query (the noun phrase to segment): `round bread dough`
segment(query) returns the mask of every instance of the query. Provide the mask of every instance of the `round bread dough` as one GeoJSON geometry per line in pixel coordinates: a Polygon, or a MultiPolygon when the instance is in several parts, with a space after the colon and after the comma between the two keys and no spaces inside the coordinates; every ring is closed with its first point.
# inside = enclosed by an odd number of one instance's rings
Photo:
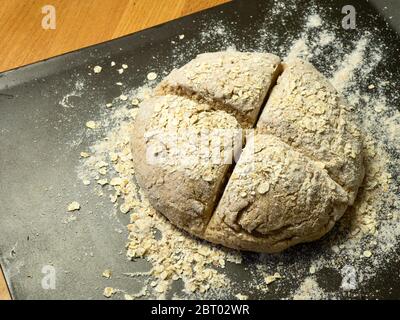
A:
{"type": "Polygon", "coordinates": [[[326,78],[309,63],[296,59],[281,64],[279,57],[266,53],[215,52],[203,54],[179,69],[175,69],[154,89],[155,96],[142,103],[135,124],[132,140],[133,163],[138,182],[156,210],[163,214],[175,225],[203,239],[237,249],[261,252],[278,252],[298,243],[316,240],[326,234],[354,201],[364,173],[361,136],[356,128],[351,109],[338,94],[326,78]],[[215,140],[236,142],[224,143],[212,152],[225,161],[215,161],[208,151],[199,148],[198,141],[204,132],[213,134],[206,134],[206,145],[211,146],[215,140]],[[242,154],[242,129],[249,134],[242,154]],[[236,165],[228,160],[240,158],[236,165]],[[270,91],[266,104],[263,109],[263,104],[270,91]],[[256,127],[254,132],[247,129],[256,127]]]}

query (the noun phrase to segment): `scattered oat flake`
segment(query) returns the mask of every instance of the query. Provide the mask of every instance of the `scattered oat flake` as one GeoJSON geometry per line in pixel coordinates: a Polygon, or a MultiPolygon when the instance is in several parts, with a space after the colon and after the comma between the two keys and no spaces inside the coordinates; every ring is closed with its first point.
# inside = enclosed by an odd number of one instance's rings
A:
{"type": "Polygon", "coordinates": [[[131,104],[135,106],[139,105],[140,101],[136,98],[134,98],[135,99],[132,99],[131,103],[133,103],[131,104]]]}
{"type": "Polygon", "coordinates": [[[113,106],[112,103],[107,103],[106,106],[107,108],[111,108],[113,106]]]}
{"type": "Polygon", "coordinates": [[[117,201],[118,197],[117,195],[109,195],[110,199],[111,202],[114,203],[117,201]]]}
{"type": "Polygon", "coordinates": [[[102,276],[108,279],[111,278],[112,272],[111,270],[107,269],[102,273],[102,276]]]}
{"type": "Polygon", "coordinates": [[[108,298],[109,298],[114,294],[118,291],[117,290],[113,288],[109,287],[106,287],[103,292],[103,295],[108,298]]]}
{"type": "Polygon", "coordinates": [[[375,88],[375,85],[371,84],[368,86],[368,90],[369,88],[370,90],[375,88]]]}
{"type": "Polygon", "coordinates": [[[120,211],[125,214],[129,212],[130,210],[129,205],[128,207],[125,203],[120,206],[120,211]]]}
{"type": "Polygon", "coordinates": [[[96,168],[108,167],[106,166],[110,165],[106,162],[101,160],[102,161],[97,162],[95,166],[96,166],[96,168]]]}
{"type": "Polygon", "coordinates": [[[168,282],[164,281],[162,282],[161,282],[157,285],[155,286],[154,290],[158,293],[162,293],[166,291],[167,291],[167,290],[169,286],[168,287],[168,282]]]}
{"type": "Polygon", "coordinates": [[[235,297],[239,300],[248,300],[248,296],[246,295],[244,295],[240,293],[238,294],[236,294],[235,297]]]}
{"type": "Polygon", "coordinates": [[[120,94],[120,98],[122,101],[126,101],[128,98],[128,96],[124,95],[123,93],[121,96],[120,94]]]}
{"type": "Polygon", "coordinates": [[[278,273],[273,274],[275,275],[271,275],[265,276],[265,283],[268,285],[282,278],[282,276],[278,273]]]}
{"type": "Polygon", "coordinates": [[[110,182],[110,185],[114,186],[121,185],[123,184],[123,180],[119,177],[114,177],[116,178],[112,178],[110,182]]]}
{"type": "Polygon", "coordinates": [[[110,155],[110,159],[112,162],[116,162],[117,161],[119,157],[117,153],[111,152],[110,155]]]}
{"type": "Polygon", "coordinates": [[[181,40],[184,39],[185,35],[184,34],[180,34],[182,35],[179,35],[179,39],[181,40]]]}
{"type": "Polygon", "coordinates": [[[80,155],[82,158],[86,158],[90,157],[90,154],[86,152],[81,152],[80,155]]]}
{"type": "Polygon", "coordinates": [[[363,252],[363,256],[367,258],[370,258],[372,256],[372,252],[369,250],[367,250],[363,252]]]}
{"type": "Polygon", "coordinates": [[[74,201],[68,205],[67,210],[71,212],[74,211],[80,210],[80,204],[78,202],[74,201]]]}
{"type": "Polygon", "coordinates": [[[107,183],[108,185],[108,180],[106,179],[100,179],[96,182],[102,186],[106,185],[107,183]]]}
{"type": "Polygon", "coordinates": [[[129,68],[128,67],[128,65],[126,64],[122,64],[122,68],[125,69],[129,68]]]}
{"type": "Polygon", "coordinates": [[[113,60],[111,63],[111,67],[115,66],[116,64],[113,60]]]}
{"type": "Polygon", "coordinates": [[[90,121],[86,122],[86,127],[92,129],[96,129],[97,127],[97,123],[94,121],[90,121]]]}
{"type": "Polygon", "coordinates": [[[263,194],[267,193],[269,190],[270,186],[268,182],[264,182],[260,184],[257,189],[258,193],[263,194]]]}
{"type": "Polygon", "coordinates": [[[102,71],[102,67],[100,66],[95,66],[93,69],[94,73],[96,73],[96,74],[101,72],[102,71]]]}
{"type": "Polygon", "coordinates": [[[158,75],[154,72],[150,72],[149,74],[148,72],[147,78],[148,80],[152,81],[156,79],[158,75]]]}
{"type": "Polygon", "coordinates": [[[128,294],[124,294],[124,299],[127,300],[134,300],[134,297],[133,296],[128,294]]]}
{"type": "Polygon", "coordinates": [[[122,74],[124,71],[125,70],[121,68],[117,70],[119,74],[122,74]]]}
{"type": "Polygon", "coordinates": [[[116,85],[121,86],[124,84],[121,82],[116,82],[116,85]]]}

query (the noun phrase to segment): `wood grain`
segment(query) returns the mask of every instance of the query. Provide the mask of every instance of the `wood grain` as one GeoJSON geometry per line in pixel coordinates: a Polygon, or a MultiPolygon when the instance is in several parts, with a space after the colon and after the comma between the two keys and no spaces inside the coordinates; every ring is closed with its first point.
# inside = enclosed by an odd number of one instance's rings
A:
{"type": "Polygon", "coordinates": [[[96,0],[9,0],[0,2],[0,72],[84,47],[112,39],[162,23],[204,9],[227,2],[227,0],[96,0]],[[42,28],[42,20],[44,16],[41,8],[46,5],[53,5],[56,10],[56,30],[46,30],[42,28]]]}
{"type": "MultiPolygon", "coordinates": [[[[224,3],[231,0],[95,0],[9,0],[0,2],[0,72],[38,61],[84,47],[116,38],[178,18],[198,11],[224,3]],[[56,30],[46,30],[42,28],[42,7],[46,5],[53,5],[56,10],[56,30]]],[[[10,300],[10,295],[0,268],[0,300],[10,300]]]]}
{"type": "Polygon", "coordinates": [[[0,266],[0,300],[11,300],[11,297],[5,280],[0,266]]]}

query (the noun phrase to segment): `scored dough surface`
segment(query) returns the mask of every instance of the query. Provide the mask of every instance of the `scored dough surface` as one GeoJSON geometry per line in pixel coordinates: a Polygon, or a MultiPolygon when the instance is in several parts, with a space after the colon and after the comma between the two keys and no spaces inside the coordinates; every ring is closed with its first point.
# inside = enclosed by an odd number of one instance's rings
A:
{"type": "Polygon", "coordinates": [[[243,127],[249,128],[254,126],[265,98],[271,86],[280,72],[280,58],[272,54],[264,53],[222,52],[201,54],[180,69],[174,69],[160,84],[156,90],[160,94],[171,93],[188,96],[205,102],[219,109],[223,109],[228,112],[234,114],[243,127]]]}
{"type": "Polygon", "coordinates": [[[332,228],[336,221],[343,215],[348,203],[348,195],[337,183],[332,180],[324,169],[277,138],[270,135],[255,133],[254,137],[249,139],[228,183],[224,193],[205,233],[205,238],[213,242],[219,243],[229,247],[245,250],[268,252],[278,252],[294,244],[318,239],[332,228]]]}
{"type": "Polygon", "coordinates": [[[284,70],[273,89],[257,124],[257,128],[276,136],[311,158],[324,164],[332,178],[347,190],[350,194],[350,204],[354,201],[358,188],[362,181],[364,174],[360,133],[355,127],[351,109],[325,77],[314,68],[311,64],[299,59],[295,59],[283,64],[284,70]]]}
{"type": "MultiPolygon", "coordinates": [[[[193,101],[186,98],[172,95],[154,97],[144,102],[135,121],[135,128],[132,139],[133,161],[136,173],[137,180],[144,190],[154,208],[162,213],[172,222],[178,226],[196,235],[201,235],[209,219],[229,168],[230,164],[214,164],[210,154],[201,159],[196,158],[198,146],[195,142],[195,138],[200,136],[201,131],[207,129],[231,129],[227,133],[232,135],[232,139],[239,138],[239,125],[235,118],[223,111],[212,110],[210,106],[193,101]],[[188,134],[192,135],[190,140],[187,140],[188,134]],[[185,162],[179,162],[183,158],[188,160],[185,162]]],[[[225,138],[217,130],[213,138],[225,138]]],[[[243,143],[239,140],[235,147],[241,148],[243,143]]],[[[236,152],[232,144],[231,154],[236,152]]],[[[231,148],[228,144],[227,148],[231,148]]]]}
{"type": "MultiPolygon", "coordinates": [[[[163,214],[175,225],[201,238],[233,248],[262,252],[278,252],[298,243],[316,240],[328,232],[353,202],[364,174],[361,137],[355,127],[350,108],[338,94],[329,81],[310,64],[298,59],[280,64],[280,59],[272,54],[227,52],[201,54],[182,68],[173,70],[155,89],[156,96],[142,103],[136,120],[132,141],[133,163],[138,181],[154,208],[163,214]],[[255,135],[249,137],[237,164],[214,163],[208,154],[202,154],[201,161],[196,161],[198,145],[194,142],[204,130],[228,129],[231,139],[239,142],[233,146],[227,145],[217,151],[237,155],[243,143],[239,130],[255,127],[255,135]],[[171,157],[175,160],[194,160],[193,163],[168,161],[171,157]],[[264,109],[262,105],[272,86],[271,92],[264,109]],[[188,129],[192,135],[186,136],[188,129]],[[276,86],[275,81],[280,73],[276,86]]],[[[220,138],[217,133],[209,139],[220,138]]]]}

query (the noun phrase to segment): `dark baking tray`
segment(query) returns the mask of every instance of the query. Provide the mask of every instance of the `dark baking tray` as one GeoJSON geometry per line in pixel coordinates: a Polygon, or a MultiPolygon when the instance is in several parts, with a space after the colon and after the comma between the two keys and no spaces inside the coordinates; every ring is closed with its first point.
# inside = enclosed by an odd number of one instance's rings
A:
{"type": "MultiPolygon", "coordinates": [[[[218,21],[226,25],[231,25],[239,42],[235,44],[237,48],[259,48],[251,36],[274,1],[246,1],[233,2],[124,37],[0,74],[0,253],[2,264],[14,299],[101,299],[103,288],[110,285],[134,292],[140,288],[139,282],[117,275],[147,267],[144,262],[130,262],[125,258],[126,230],[121,234],[114,229],[124,227],[128,222],[128,217],[122,214],[115,217],[109,216],[113,206],[106,200],[101,200],[78,181],[75,169],[79,161],[79,153],[92,143],[93,137],[83,138],[79,135],[86,121],[95,119],[100,113],[98,106],[111,100],[120,94],[120,88],[114,85],[116,81],[123,81],[127,87],[137,87],[143,84],[148,71],[158,70],[160,74],[167,72],[174,66],[190,60],[198,53],[224,49],[224,45],[217,41],[198,44],[195,49],[188,50],[183,62],[177,61],[173,54],[176,47],[170,40],[177,40],[179,34],[185,34],[185,39],[195,40],[210,21],[218,21]],[[85,205],[85,212],[79,213],[77,223],[62,224],[66,205],[74,199],[85,205]],[[97,65],[108,66],[112,60],[118,64],[127,63],[130,69],[121,76],[105,67],[103,72],[95,76],[88,76],[88,67],[97,65]],[[77,79],[84,79],[86,88],[83,95],[72,97],[74,108],[61,108],[59,102],[71,91],[77,79]],[[42,268],[46,265],[53,265],[57,273],[55,290],[43,290],[40,283],[43,277],[42,268]],[[99,276],[105,268],[111,268],[116,276],[111,282],[99,276]]],[[[359,29],[374,30],[374,35],[383,39],[398,53],[400,46],[398,38],[400,10],[398,1],[373,1],[352,0],[351,4],[357,8],[357,30],[343,31],[343,42],[349,35],[356,36],[359,29]],[[384,20],[383,15],[392,15],[391,28],[384,20]]],[[[283,41],[298,36],[304,16],[308,14],[310,5],[315,5],[326,12],[333,23],[339,24],[342,18],[341,9],[348,1],[297,1],[297,11],[292,13],[292,19],[284,27],[275,24],[270,26],[283,41]]],[[[392,262],[364,287],[343,297],[348,298],[400,298],[400,282],[397,262],[392,262]]],[[[284,298],[290,287],[279,294],[251,293],[251,298],[284,298]]],[[[387,64],[399,75],[399,55],[393,54],[387,64]]],[[[323,280],[332,288],[337,287],[337,279],[328,272],[323,280]]],[[[237,270],[239,280],[245,271],[237,270]]],[[[182,52],[186,51],[184,44],[180,44],[182,52]]],[[[231,293],[227,292],[225,298],[232,298],[231,293]]]]}

